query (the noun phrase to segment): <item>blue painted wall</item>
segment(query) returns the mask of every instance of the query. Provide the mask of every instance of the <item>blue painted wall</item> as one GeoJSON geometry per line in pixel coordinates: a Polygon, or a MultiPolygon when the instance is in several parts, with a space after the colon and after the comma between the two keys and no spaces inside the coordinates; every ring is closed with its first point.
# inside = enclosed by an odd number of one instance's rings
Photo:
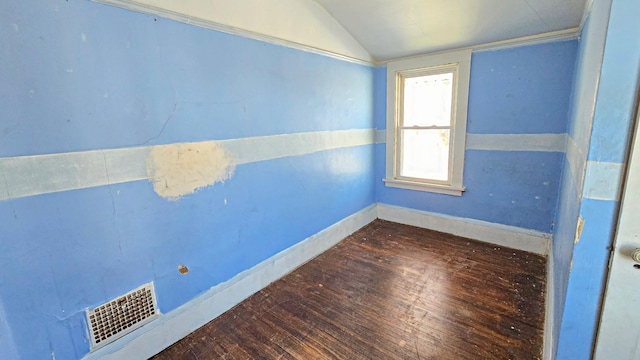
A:
{"type": "Polygon", "coordinates": [[[14,156],[177,142],[236,138],[312,131],[363,128],[371,128],[372,103],[360,101],[363,91],[372,91],[371,68],[337,62],[331,59],[240,37],[206,31],[163,19],[81,1],[69,4],[65,1],[51,1],[31,6],[3,3],[1,8],[6,30],[0,33],[3,48],[13,50],[2,54],[3,68],[12,70],[2,72],[0,106],[5,110],[0,156],[14,156]]]}
{"type": "Polygon", "coordinates": [[[571,100],[571,105],[568,128],[568,150],[563,168],[561,189],[559,197],[557,225],[554,231],[553,244],[554,288],[554,346],[557,344],[564,307],[574,244],[575,233],[578,219],[588,151],[601,66],[611,3],[607,0],[594,2],[581,29],[573,90],[571,100]]]}
{"type": "MultiPolygon", "coordinates": [[[[640,12],[640,3],[636,0],[613,0],[611,4],[603,58],[587,157],[590,163],[618,164],[626,164],[628,147],[637,108],[638,90],[640,83],[640,26],[636,17],[640,12]]],[[[573,253],[573,268],[569,276],[565,307],[563,315],[557,354],[557,359],[589,359],[595,338],[595,329],[598,319],[609,254],[608,248],[613,240],[619,202],[617,198],[600,200],[585,198],[580,203],[579,213],[585,219],[585,226],[579,243],[575,245],[573,253]]],[[[607,1],[594,0],[591,16],[597,16],[595,11],[606,11],[607,1]]],[[[585,36],[596,36],[587,32],[585,36]]]]}
{"type": "Polygon", "coordinates": [[[18,357],[10,326],[7,321],[7,317],[4,310],[2,303],[0,303],[0,352],[5,358],[9,359],[13,359],[18,357]]]}
{"type": "MultiPolygon", "coordinates": [[[[221,33],[85,1],[0,2],[0,46],[0,111],[0,157],[5,157],[160,144],[327,130],[372,128],[374,75],[372,68],[221,33]]],[[[172,203],[158,196],[146,180],[0,201],[0,260],[3,270],[0,286],[0,359],[79,358],[89,351],[84,311],[150,281],[154,281],[161,312],[169,312],[202,292],[374,202],[373,145],[328,150],[317,153],[237,166],[233,178],[172,203]],[[177,264],[188,265],[189,275],[178,274],[177,264]]]]}
{"type": "Polygon", "coordinates": [[[606,268],[609,258],[609,252],[607,248],[611,244],[617,213],[618,205],[617,201],[604,201],[585,198],[580,203],[580,214],[585,221],[582,235],[579,243],[575,245],[573,252],[573,263],[568,284],[558,346],[557,359],[568,360],[590,359],[597,324],[606,268]]]}
{"type": "Polygon", "coordinates": [[[503,50],[474,53],[472,59],[467,129],[468,134],[560,134],[566,132],[567,121],[577,45],[577,41],[564,41],[537,45],[520,47],[503,50]]]}
{"type": "MultiPolygon", "coordinates": [[[[464,183],[467,189],[462,197],[444,195],[386,187],[381,180],[385,173],[385,144],[378,144],[376,148],[376,194],[378,202],[433,212],[503,224],[550,233],[553,228],[564,155],[558,152],[504,151],[467,150],[465,156],[464,183]]],[[[495,51],[474,53],[472,57],[467,132],[474,134],[561,134],[566,132],[567,122],[577,46],[577,41],[564,41],[495,51]]],[[[384,69],[378,69],[376,75],[376,103],[384,103],[385,93],[379,90],[380,86],[385,86],[384,69]]],[[[384,108],[375,107],[376,128],[382,129],[386,128],[384,108]]]]}
{"type": "MultiPolygon", "coordinates": [[[[468,130],[471,134],[538,134],[567,132],[585,157],[574,168],[561,152],[466,151],[465,195],[456,197],[384,187],[385,144],[353,147],[238,166],[232,179],[172,203],[157,196],[146,180],[0,201],[0,262],[4,267],[0,285],[0,354],[3,359],[79,358],[89,350],[84,311],[151,280],[155,282],[160,309],[167,313],[206,290],[370,204],[374,201],[554,233],[557,317],[563,314],[564,289],[568,286],[558,352],[558,359],[588,359],[604,273],[606,250],[614,224],[617,202],[581,198],[586,160],[623,163],[633,107],[637,95],[640,36],[633,14],[639,13],[637,0],[614,0],[593,124],[591,116],[602,56],[609,0],[596,0],[579,42],[569,41],[473,54],[468,130]],[[578,213],[586,220],[583,237],[573,251],[573,238],[578,213]],[[178,274],[177,264],[186,264],[192,272],[185,276],[178,274]],[[575,262],[569,277],[569,262],[575,262]]],[[[327,130],[385,128],[386,68],[370,68],[85,1],[0,2],[0,18],[5,30],[0,32],[0,58],[0,76],[0,157],[6,157],[327,130]]]]}

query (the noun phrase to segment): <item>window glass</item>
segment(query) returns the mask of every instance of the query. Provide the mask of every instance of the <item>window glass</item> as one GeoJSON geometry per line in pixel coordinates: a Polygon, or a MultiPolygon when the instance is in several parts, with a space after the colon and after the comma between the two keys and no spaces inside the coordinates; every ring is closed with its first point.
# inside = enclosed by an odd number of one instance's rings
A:
{"type": "Polygon", "coordinates": [[[451,126],[451,116],[453,85],[453,73],[448,73],[406,78],[404,80],[404,97],[403,126],[407,127],[412,126],[419,126],[423,127],[436,126],[451,126]]]}
{"type": "Polygon", "coordinates": [[[449,181],[449,147],[450,129],[403,129],[401,133],[401,141],[403,145],[401,152],[401,163],[400,176],[405,177],[428,179],[443,181],[449,181]]]}

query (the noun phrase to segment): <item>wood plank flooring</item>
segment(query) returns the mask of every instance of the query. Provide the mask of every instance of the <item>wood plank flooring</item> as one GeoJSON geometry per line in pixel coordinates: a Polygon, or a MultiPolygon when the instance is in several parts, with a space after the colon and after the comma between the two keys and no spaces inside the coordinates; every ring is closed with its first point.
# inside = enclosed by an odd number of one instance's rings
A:
{"type": "Polygon", "coordinates": [[[486,244],[451,235],[380,220],[376,220],[318,257],[266,288],[157,355],[152,359],[468,359],[542,359],[546,258],[533,254],[486,244]]]}

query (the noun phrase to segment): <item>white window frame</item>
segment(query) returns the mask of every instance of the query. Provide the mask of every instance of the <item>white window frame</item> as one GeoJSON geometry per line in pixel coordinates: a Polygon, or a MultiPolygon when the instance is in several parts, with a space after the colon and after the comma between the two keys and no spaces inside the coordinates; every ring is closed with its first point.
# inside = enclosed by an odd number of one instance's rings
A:
{"type": "Polygon", "coordinates": [[[469,85],[471,57],[471,50],[457,51],[417,57],[389,62],[387,66],[387,119],[386,142],[386,176],[384,180],[386,186],[391,187],[461,196],[464,191],[463,178],[469,85]],[[403,75],[428,74],[439,68],[456,66],[457,70],[454,75],[451,130],[450,134],[449,181],[440,181],[427,179],[405,178],[398,176],[400,147],[399,126],[402,106],[403,84],[403,75]]]}

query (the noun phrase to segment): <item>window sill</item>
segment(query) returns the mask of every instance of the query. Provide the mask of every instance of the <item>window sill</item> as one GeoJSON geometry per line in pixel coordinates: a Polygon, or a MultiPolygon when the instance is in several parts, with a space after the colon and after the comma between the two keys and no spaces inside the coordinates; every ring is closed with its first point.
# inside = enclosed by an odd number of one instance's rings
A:
{"type": "Polygon", "coordinates": [[[446,185],[440,185],[409,181],[405,180],[393,179],[386,178],[382,180],[385,182],[385,186],[390,187],[412,190],[436,193],[457,196],[461,196],[465,189],[464,187],[458,187],[446,185]]]}

